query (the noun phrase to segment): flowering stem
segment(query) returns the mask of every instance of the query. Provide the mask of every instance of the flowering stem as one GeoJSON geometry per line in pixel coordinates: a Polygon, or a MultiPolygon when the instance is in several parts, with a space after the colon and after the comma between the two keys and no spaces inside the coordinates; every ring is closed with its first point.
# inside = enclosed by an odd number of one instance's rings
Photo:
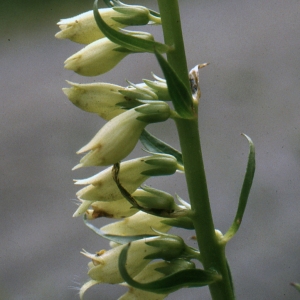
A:
{"type": "MultiPolygon", "coordinates": [[[[191,119],[175,119],[178,132],[185,169],[185,173],[192,210],[194,214],[193,220],[203,264],[205,270],[215,270],[222,275],[222,280],[209,286],[212,298],[215,300],[231,300],[235,299],[230,274],[225,255],[225,246],[220,244],[216,236],[210,205],[205,173],[199,136],[197,114],[191,119]]],[[[190,88],[188,73],[181,27],[180,20],[179,9],[177,0],[158,0],[164,35],[165,42],[168,46],[172,46],[173,50],[167,53],[167,58],[169,63],[186,86],[190,88]]]]}

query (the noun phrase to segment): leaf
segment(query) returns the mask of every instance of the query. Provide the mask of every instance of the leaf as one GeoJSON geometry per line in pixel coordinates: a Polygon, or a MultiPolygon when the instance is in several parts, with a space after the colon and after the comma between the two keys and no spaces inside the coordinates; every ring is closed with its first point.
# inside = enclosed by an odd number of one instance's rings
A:
{"type": "Polygon", "coordinates": [[[154,52],[162,70],[166,79],[167,84],[169,93],[173,103],[175,109],[178,114],[183,118],[189,119],[194,115],[193,100],[190,92],[185,85],[181,80],[168,62],[155,48],[156,51],[154,52]]]}
{"type": "Polygon", "coordinates": [[[146,130],[143,130],[143,131],[140,137],[140,140],[146,149],[151,152],[156,153],[160,153],[169,154],[173,156],[177,159],[178,164],[182,166],[183,168],[183,161],[181,152],[180,152],[171,146],[161,140],[157,138],[146,130]]]}
{"type": "Polygon", "coordinates": [[[120,32],[113,29],[105,23],[100,14],[98,10],[98,0],[95,0],[93,9],[94,15],[95,20],[98,26],[105,36],[114,43],[115,43],[132,51],[137,52],[149,52],[153,54],[154,50],[164,53],[169,50],[169,46],[157,42],[144,39],[120,32]]]}
{"type": "Polygon", "coordinates": [[[119,271],[124,280],[131,286],[135,288],[155,293],[162,294],[166,294],[171,293],[181,288],[188,287],[200,287],[208,285],[213,283],[221,279],[220,275],[210,272],[199,269],[188,269],[173,273],[169,275],[155,281],[147,283],[140,283],[134,280],[128,273],[126,269],[126,265],[127,255],[130,245],[130,243],[123,248],[120,254],[119,259],[119,271]]]}
{"type": "Polygon", "coordinates": [[[254,176],[255,170],[255,148],[251,138],[244,134],[241,134],[248,140],[249,146],[249,153],[247,166],[243,184],[242,189],[240,195],[238,207],[235,218],[232,225],[222,239],[223,242],[226,243],[233,237],[238,230],[242,221],[243,215],[244,214],[248,199],[252,184],[254,176]]]}

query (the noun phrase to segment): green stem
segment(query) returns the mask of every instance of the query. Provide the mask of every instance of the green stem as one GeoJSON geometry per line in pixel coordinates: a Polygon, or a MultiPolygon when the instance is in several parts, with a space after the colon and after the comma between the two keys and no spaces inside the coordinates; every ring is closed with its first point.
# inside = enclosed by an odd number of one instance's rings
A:
{"type": "Polygon", "coordinates": [[[177,0],[158,0],[158,2],[162,23],[165,44],[173,48],[175,50],[167,52],[167,60],[179,77],[190,91],[190,85],[189,81],[187,64],[186,59],[184,46],[182,34],[180,14],[179,8],[177,0]]]}
{"type": "MultiPolygon", "coordinates": [[[[179,137],[184,164],[186,178],[191,206],[194,213],[193,221],[204,268],[206,270],[213,269],[222,275],[222,280],[209,286],[212,298],[215,300],[233,300],[234,298],[232,283],[225,255],[225,246],[219,243],[215,234],[215,230],[211,211],[207,186],[199,135],[197,116],[192,119],[175,119],[179,137]]],[[[158,0],[162,23],[165,41],[166,44],[173,47],[173,50],[167,53],[167,58],[169,63],[178,75],[184,84],[190,89],[188,73],[183,40],[180,19],[179,9],[177,0],[158,0]]]]}

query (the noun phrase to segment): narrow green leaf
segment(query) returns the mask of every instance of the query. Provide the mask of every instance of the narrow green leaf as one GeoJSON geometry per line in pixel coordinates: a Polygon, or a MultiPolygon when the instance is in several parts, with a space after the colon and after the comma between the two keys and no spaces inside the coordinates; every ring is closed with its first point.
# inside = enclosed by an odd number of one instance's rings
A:
{"type": "Polygon", "coordinates": [[[251,138],[244,134],[241,134],[248,140],[249,146],[249,153],[247,167],[241,192],[238,207],[235,218],[232,225],[222,239],[223,242],[226,243],[233,237],[238,230],[242,221],[242,220],[247,203],[253,180],[255,171],[255,148],[251,138]]]}
{"type": "Polygon", "coordinates": [[[160,52],[163,53],[167,52],[170,48],[166,45],[153,41],[144,39],[117,31],[113,29],[105,23],[100,14],[98,10],[98,0],[95,0],[93,9],[94,13],[94,17],[97,24],[100,29],[107,38],[113,42],[132,51],[137,52],[148,52],[153,53],[155,49],[160,52]]]}
{"type": "Polygon", "coordinates": [[[300,292],[300,283],[291,283],[292,286],[296,288],[296,290],[300,292]]]}
{"type": "Polygon", "coordinates": [[[161,140],[157,138],[146,130],[143,130],[143,131],[140,137],[140,140],[146,149],[147,150],[154,153],[160,153],[169,154],[173,156],[177,159],[178,164],[182,166],[183,168],[183,161],[181,152],[180,152],[171,146],[161,140]]]}
{"type": "Polygon", "coordinates": [[[175,72],[168,62],[164,58],[156,49],[155,54],[158,61],[166,79],[167,84],[169,93],[176,111],[182,118],[186,118],[188,119],[192,117],[196,112],[194,112],[193,101],[191,93],[184,84],[175,72]]]}
{"type": "Polygon", "coordinates": [[[119,259],[119,271],[124,280],[131,286],[135,288],[143,290],[160,294],[166,294],[171,293],[181,288],[188,287],[200,287],[208,285],[220,280],[220,276],[214,273],[205,271],[200,269],[188,269],[177,272],[174,273],[152,282],[146,283],[140,283],[134,280],[128,273],[126,269],[126,263],[128,250],[130,246],[130,242],[128,245],[123,248],[120,254],[119,259]]]}

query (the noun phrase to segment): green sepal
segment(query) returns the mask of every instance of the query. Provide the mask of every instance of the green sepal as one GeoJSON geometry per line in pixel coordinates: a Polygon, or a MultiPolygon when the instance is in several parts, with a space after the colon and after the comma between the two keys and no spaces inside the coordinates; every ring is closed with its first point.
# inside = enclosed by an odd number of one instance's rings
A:
{"type": "Polygon", "coordinates": [[[155,176],[171,174],[176,173],[174,172],[178,169],[177,168],[176,158],[170,155],[166,154],[159,154],[145,160],[144,162],[149,165],[156,166],[158,167],[156,169],[152,169],[141,172],[141,174],[148,176],[155,176]]]}
{"type": "Polygon", "coordinates": [[[149,52],[153,54],[154,50],[164,53],[169,50],[169,46],[157,42],[144,39],[120,32],[113,29],[105,23],[100,14],[98,10],[98,0],[95,0],[93,8],[94,16],[96,22],[98,26],[105,36],[114,43],[115,43],[132,51],[137,52],[149,52]]]}
{"type": "Polygon", "coordinates": [[[114,17],[112,17],[112,21],[113,20],[124,25],[130,26],[139,25],[144,25],[148,24],[149,20],[149,11],[146,7],[140,6],[135,6],[131,5],[133,6],[121,6],[113,7],[114,10],[120,13],[124,14],[124,16],[114,17]]]}
{"type": "Polygon", "coordinates": [[[148,186],[141,186],[142,189],[147,192],[151,194],[152,195],[146,196],[134,196],[134,197],[138,202],[142,204],[142,207],[147,208],[169,210],[173,209],[176,207],[173,196],[163,191],[152,188],[148,186]]]}
{"type": "Polygon", "coordinates": [[[191,261],[180,258],[172,260],[169,262],[166,261],[167,266],[161,267],[156,268],[155,270],[165,275],[169,275],[176,272],[183,270],[191,269],[195,269],[195,264],[192,262],[191,261]]]}
{"type": "Polygon", "coordinates": [[[156,153],[162,153],[169,154],[173,156],[177,159],[177,163],[183,167],[183,160],[181,152],[180,152],[171,146],[162,141],[151,134],[146,130],[143,130],[143,131],[140,137],[140,140],[146,149],[151,152],[156,153]]]}
{"type": "Polygon", "coordinates": [[[182,228],[190,230],[193,230],[194,228],[194,226],[192,220],[188,217],[176,217],[178,218],[166,219],[165,219],[161,221],[162,223],[173,227],[182,228]]]}
{"type": "Polygon", "coordinates": [[[239,202],[235,218],[231,226],[224,236],[223,235],[222,241],[223,243],[227,243],[235,234],[238,230],[242,221],[243,216],[245,211],[248,199],[252,184],[254,176],[255,170],[255,148],[251,138],[244,134],[241,134],[248,140],[249,146],[249,153],[247,166],[245,175],[240,195],[239,202]]]}
{"type": "Polygon", "coordinates": [[[167,120],[170,116],[171,113],[170,108],[168,104],[162,101],[155,101],[150,104],[148,104],[136,107],[134,110],[144,115],[139,115],[136,119],[143,122],[150,123],[162,122],[167,120]]]}
{"type": "Polygon", "coordinates": [[[169,93],[173,103],[175,109],[178,114],[183,118],[189,119],[193,117],[196,112],[194,112],[193,101],[191,93],[185,85],[181,80],[168,62],[157,50],[154,52],[162,70],[166,79],[167,84],[169,93]]]}
{"type": "Polygon", "coordinates": [[[123,101],[115,104],[115,106],[117,106],[124,109],[131,109],[143,104],[143,103],[140,102],[140,101],[130,98],[125,99],[128,101],[123,101]]]}
{"type": "MultiPolygon", "coordinates": [[[[125,4],[118,0],[103,0],[108,7],[114,7],[112,8],[119,7],[124,7],[131,6],[126,4],[125,4]]],[[[157,12],[153,10],[149,9],[150,14],[154,16],[155,17],[160,17],[160,14],[157,12]]]]}
{"type": "Polygon", "coordinates": [[[171,97],[170,97],[166,83],[156,81],[146,80],[148,79],[143,79],[143,82],[149,87],[154,90],[156,95],[157,95],[158,99],[166,101],[171,101],[171,97]]]}
{"type": "Polygon", "coordinates": [[[101,237],[119,244],[126,244],[133,241],[151,237],[158,236],[154,234],[150,235],[146,234],[142,235],[126,236],[120,236],[116,235],[106,234],[98,228],[96,227],[92,224],[88,222],[87,221],[86,215],[84,215],[83,219],[86,226],[88,227],[98,235],[101,236],[101,237]]]}
{"type": "Polygon", "coordinates": [[[131,286],[135,288],[155,293],[162,294],[168,294],[176,291],[179,289],[189,287],[200,287],[205,286],[211,284],[220,280],[220,275],[207,271],[199,269],[188,269],[173,273],[158,280],[147,283],[140,283],[134,280],[128,273],[126,269],[126,263],[128,250],[130,246],[130,242],[128,245],[123,248],[120,254],[118,263],[119,271],[124,280],[131,286]]]}
{"type": "Polygon", "coordinates": [[[165,166],[162,168],[163,167],[159,167],[156,169],[149,170],[141,172],[142,175],[149,176],[157,176],[166,175],[170,175],[174,174],[176,170],[174,172],[174,168],[173,166],[167,167],[169,166],[165,166]]]}

